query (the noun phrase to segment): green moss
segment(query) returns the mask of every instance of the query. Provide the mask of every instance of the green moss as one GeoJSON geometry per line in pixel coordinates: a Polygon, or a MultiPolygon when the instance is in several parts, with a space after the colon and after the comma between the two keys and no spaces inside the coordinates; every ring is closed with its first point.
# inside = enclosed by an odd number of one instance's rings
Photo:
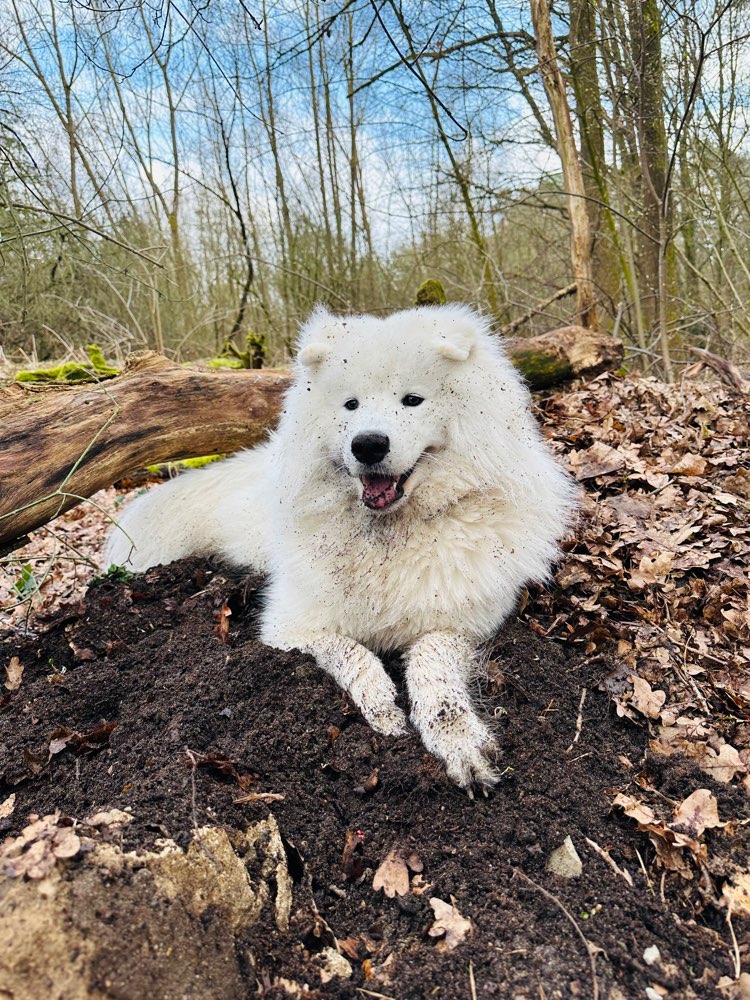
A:
{"type": "Polygon", "coordinates": [[[210,367],[220,369],[231,369],[235,370],[244,369],[246,366],[238,359],[231,357],[218,356],[210,359],[208,363],[210,367]]]}
{"type": "Polygon", "coordinates": [[[146,467],[148,471],[155,475],[167,477],[170,477],[182,470],[199,468],[207,465],[224,458],[225,454],[218,454],[216,455],[204,456],[152,465],[146,467]]]}
{"type": "Polygon", "coordinates": [[[267,350],[267,342],[265,336],[249,331],[246,336],[245,350],[242,351],[228,338],[220,355],[210,360],[209,365],[214,368],[245,369],[259,369],[263,367],[267,350]]]}
{"type": "Polygon", "coordinates": [[[567,360],[552,356],[548,353],[532,350],[520,350],[515,351],[511,359],[513,364],[522,374],[531,388],[536,389],[546,388],[572,377],[572,368],[567,360]]]}
{"type": "Polygon", "coordinates": [[[15,381],[29,383],[58,383],[70,384],[100,381],[104,379],[113,377],[119,374],[119,369],[110,365],[105,361],[102,350],[97,344],[86,345],[86,350],[89,357],[89,363],[75,362],[67,362],[56,366],[20,371],[15,376],[15,381]]]}
{"type": "Polygon", "coordinates": [[[120,373],[119,369],[110,365],[105,361],[102,350],[98,345],[94,344],[90,344],[85,347],[91,363],[95,372],[101,377],[114,377],[120,373]]]}
{"type": "Polygon", "coordinates": [[[435,305],[444,305],[447,301],[447,297],[441,282],[436,279],[426,279],[420,286],[416,295],[416,306],[435,305]]]}

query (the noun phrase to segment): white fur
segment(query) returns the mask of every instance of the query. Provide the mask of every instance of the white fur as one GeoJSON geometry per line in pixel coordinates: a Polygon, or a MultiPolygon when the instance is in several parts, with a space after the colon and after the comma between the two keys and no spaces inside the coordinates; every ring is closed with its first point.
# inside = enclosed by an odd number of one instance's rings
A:
{"type": "Polygon", "coordinates": [[[383,733],[401,732],[407,722],[395,702],[395,689],[376,654],[403,650],[412,720],[428,749],[445,761],[450,776],[463,787],[492,785],[498,778],[488,759],[493,749],[490,731],[474,710],[469,692],[478,646],[493,635],[514,608],[520,590],[527,582],[545,580],[575,508],[575,488],[549,452],[529,411],[529,393],[482,318],[464,306],[445,306],[402,311],[384,319],[365,316],[338,318],[317,309],[301,332],[295,376],[276,432],[263,445],[206,468],[187,473],[132,503],[109,538],[106,561],[138,570],[193,554],[216,554],[237,565],[270,573],[261,636],[269,645],[307,650],[352,696],[370,725],[383,733]],[[352,438],[361,433],[387,434],[391,448],[379,469],[395,479],[414,466],[401,498],[390,509],[370,511],[362,501],[361,466],[351,451],[352,438]],[[419,407],[401,404],[407,393],[425,397],[419,407]],[[352,398],[360,401],[357,410],[343,406],[352,398]]]}

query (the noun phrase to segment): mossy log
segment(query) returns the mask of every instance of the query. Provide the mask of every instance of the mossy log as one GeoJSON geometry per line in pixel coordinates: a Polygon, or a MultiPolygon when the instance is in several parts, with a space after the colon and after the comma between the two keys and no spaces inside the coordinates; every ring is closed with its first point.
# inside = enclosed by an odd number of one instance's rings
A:
{"type": "MultiPolygon", "coordinates": [[[[0,424],[3,429],[0,457],[0,550],[10,548],[12,543],[118,479],[148,465],[232,451],[255,444],[261,440],[278,415],[291,376],[286,371],[211,371],[181,367],[154,353],[144,352],[131,356],[123,373],[100,384],[68,385],[16,383],[0,388],[0,424]]],[[[590,376],[621,364],[622,344],[579,327],[569,327],[534,338],[507,340],[510,356],[532,388],[543,388],[576,376],[590,376]]]]}
{"type": "Polygon", "coordinates": [[[617,369],[622,363],[624,350],[622,342],[576,325],[572,325],[530,338],[512,338],[505,341],[511,359],[532,389],[541,389],[561,384],[576,377],[592,377],[604,371],[617,369]]]}
{"type": "Polygon", "coordinates": [[[275,419],[290,379],[286,371],[210,371],[182,367],[151,351],[132,355],[121,375],[98,384],[73,385],[16,383],[0,388],[0,425],[3,429],[0,456],[0,549],[129,473],[151,464],[237,450],[258,443],[275,419]]]}

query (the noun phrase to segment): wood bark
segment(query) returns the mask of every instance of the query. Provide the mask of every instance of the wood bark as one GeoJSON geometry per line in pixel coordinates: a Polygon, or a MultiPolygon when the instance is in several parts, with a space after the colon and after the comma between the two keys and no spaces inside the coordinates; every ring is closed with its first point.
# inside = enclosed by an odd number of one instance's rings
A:
{"type": "Polygon", "coordinates": [[[624,351],[622,342],[577,325],[573,325],[528,338],[514,338],[506,341],[506,346],[512,361],[523,375],[531,388],[540,389],[558,385],[576,377],[592,377],[604,371],[617,369],[622,363],[624,351]]]}
{"type": "Polygon", "coordinates": [[[226,452],[250,446],[262,438],[280,410],[283,393],[290,381],[287,373],[268,371],[211,372],[179,367],[151,351],[132,356],[122,375],[98,384],[71,386],[13,384],[0,390],[0,424],[3,428],[3,446],[0,452],[0,546],[31,531],[130,472],[152,463],[226,452]]]}
{"type": "Polygon", "coordinates": [[[618,299],[620,279],[620,268],[616,246],[616,229],[611,211],[606,170],[604,112],[599,81],[597,33],[597,4],[591,0],[569,0],[570,25],[569,44],[569,74],[574,96],[580,143],[582,177],[587,196],[586,207],[591,229],[592,274],[596,289],[612,309],[618,299]]]}
{"type": "Polygon", "coordinates": [[[658,0],[628,0],[632,51],[638,98],[638,133],[641,176],[641,211],[639,237],[639,266],[642,290],[641,310],[647,325],[658,332],[664,377],[668,381],[674,380],[668,329],[675,281],[674,253],[671,245],[672,217],[668,177],[668,146],[665,122],[665,95],[661,41],[663,30],[658,0]]]}
{"type": "MultiPolygon", "coordinates": [[[[0,424],[3,428],[3,447],[0,453],[0,550],[98,491],[146,465],[238,450],[258,443],[275,423],[292,376],[287,371],[209,371],[178,366],[151,351],[133,355],[121,376],[102,382],[63,386],[17,383],[0,388],[0,424]]],[[[570,327],[534,338],[506,340],[509,355],[532,388],[543,388],[576,376],[588,376],[619,365],[622,358],[622,343],[578,327],[570,327]]]]}
{"type": "Polygon", "coordinates": [[[552,31],[548,0],[531,0],[531,9],[542,80],[553,116],[565,190],[568,196],[568,209],[571,227],[571,256],[577,292],[578,319],[581,326],[597,330],[597,318],[591,262],[591,234],[586,203],[587,197],[575,139],[565,83],[558,63],[552,31]]]}

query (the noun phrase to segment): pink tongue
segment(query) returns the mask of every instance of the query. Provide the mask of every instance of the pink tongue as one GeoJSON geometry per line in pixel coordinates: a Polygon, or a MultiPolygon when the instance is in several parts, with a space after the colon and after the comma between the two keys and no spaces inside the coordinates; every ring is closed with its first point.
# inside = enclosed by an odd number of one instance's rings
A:
{"type": "Polygon", "coordinates": [[[380,509],[388,507],[395,502],[397,498],[396,481],[388,477],[372,476],[362,476],[361,480],[363,487],[363,500],[367,506],[380,509]]]}

